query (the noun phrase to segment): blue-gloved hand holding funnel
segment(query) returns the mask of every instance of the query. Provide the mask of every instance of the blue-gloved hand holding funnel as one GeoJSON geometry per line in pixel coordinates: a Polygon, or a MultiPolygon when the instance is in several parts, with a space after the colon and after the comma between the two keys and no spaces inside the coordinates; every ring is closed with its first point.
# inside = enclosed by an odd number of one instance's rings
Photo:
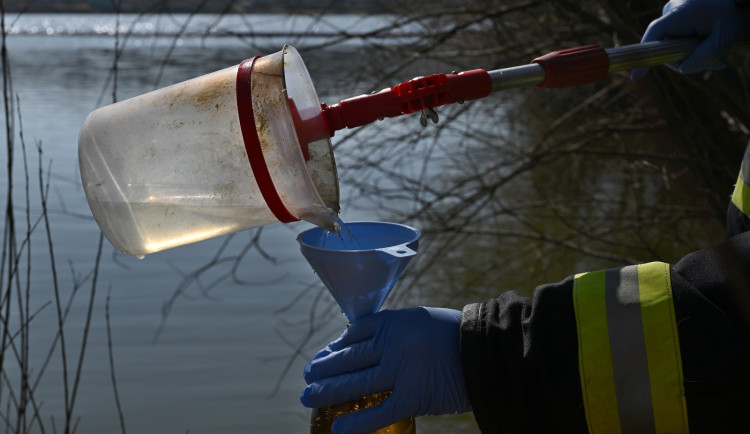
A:
{"type": "Polygon", "coordinates": [[[342,235],[333,234],[319,227],[301,233],[298,237],[302,253],[333,296],[350,322],[378,311],[405,270],[410,260],[416,253],[421,233],[418,230],[405,225],[381,222],[351,222],[342,229],[342,235]]]}
{"type": "MultiPolygon", "coordinates": [[[[326,231],[319,227],[308,230],[298,236],[301,251],[314,270],[334,297],[349,321],[354,321],[377,312],[381,307],[417,250],[421,233],[414,228],[394,223],[372,222],[352,222],[341,228],[341,236],[326,231]]],[[[312,410],[311,434],[330,434],[333,422],[342,415],[380,405],[392,393],[387,390],[381,389],[373,394],[365,396],[357,395],[347,399],[354,400],[312,410]]],[[[373,433],[415,434],[414,417],[406,417],[378,430],[373,433]]]]}

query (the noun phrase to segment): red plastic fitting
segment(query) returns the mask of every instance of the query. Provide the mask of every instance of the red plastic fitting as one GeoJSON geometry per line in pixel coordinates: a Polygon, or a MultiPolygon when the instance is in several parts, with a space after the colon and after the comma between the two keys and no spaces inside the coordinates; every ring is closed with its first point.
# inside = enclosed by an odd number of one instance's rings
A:
{"type": "Polygon", "coordinates": [[[329,133],[332,137],[335,131],[347,128],[353,128],[371,123],[379,119],[395,117],[460,101],[482,98],[488,95],[491,91],[492,85],[490,76],[485,70],[479,69],[455,74],[437,74],[425,77],[420,77],[370,95],[363,95],[344,100],[333,106],[322,105],[324,116],[329,133]]]}
{"type": "Polygon", "coordinates": [[[542,88],[561,88],[596,82],[606,77],[609,71],[609,58],[605,50],[597,45],[589,45],[562,50],[555,51],[535,59],[531,63],[539,63],[545,69],[545,80],[535,86],[542,88]]]}

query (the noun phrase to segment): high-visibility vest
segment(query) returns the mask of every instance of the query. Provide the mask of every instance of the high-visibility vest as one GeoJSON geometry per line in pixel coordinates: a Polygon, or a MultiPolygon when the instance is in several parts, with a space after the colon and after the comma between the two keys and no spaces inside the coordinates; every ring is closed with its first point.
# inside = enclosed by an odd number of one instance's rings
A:
{"type": "Polygon", "coordinates": [[[631,434],[677,434],[688,433],[688,425],[680,350],[672,292],[669,264],[655,262],[575,275],[573,294],[578,336],[579,366],[585,411],[590,434],[614,433],[631,434]]]}
{"type": "Polygon", "coordinates": [[[750,218],[750,144],[745,153],[736,185],[732,197],[732,203],[740,209],[744,214],[750,218]]]}

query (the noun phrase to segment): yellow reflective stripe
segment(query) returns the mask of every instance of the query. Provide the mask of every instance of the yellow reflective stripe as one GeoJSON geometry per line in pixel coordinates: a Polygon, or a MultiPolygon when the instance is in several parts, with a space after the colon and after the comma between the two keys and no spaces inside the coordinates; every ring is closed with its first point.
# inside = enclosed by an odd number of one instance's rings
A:
{"type": "Polygon", "coordinates": [[[648,363],[655,428],[657,433],[688,433],[688,425],[683,376],[677,327],[673,301],[669,264],[655,262],[638,266],[638,274],[640,293],[641,310],[648,363]]]}
{"type": "Polygon", "coordinates": [[[590,434],[613,433],[624,434],[645,432],[666,433],[688,433],[688,427],[681,361],[668,263],[652,263],[616,269],[575,275],[573,292],[579,347],[579,366],[584,404],[590,434]],[[647,369],[630,369],[636,363],[647,363],[647,369]],[[630,308],[634,302],[640,306],[634,310],[630,308]],[[650,392],[650,407],[646,403],[650,392]]]}
{"type": "Polygon", "coordinates": [[[748,146],[742,162],[740,173],[738,177],[732,197],[732,203],[743,212],[746,216],[750,217],[750,146],[748,146]]]}
{"type": "Polygon", "coordinates": [[[732,197],[732,203],[743,212],[746,216],[750,217],[750,187],[739,175],[732,197]]]}
{"type": "Polygon", "coordinates": [[[575,313],[578,331],[579,367],[585,411],[590,434],[608,433],[621,434],[612,362],[610,355],[610,348],[606,313],[605,288],[605,270],[575,275],[573,292],[575,313]]]}

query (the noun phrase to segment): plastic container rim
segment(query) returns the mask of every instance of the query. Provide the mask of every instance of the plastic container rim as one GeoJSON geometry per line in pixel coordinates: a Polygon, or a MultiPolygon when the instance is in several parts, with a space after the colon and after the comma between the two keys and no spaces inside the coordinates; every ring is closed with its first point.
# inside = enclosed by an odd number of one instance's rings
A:
{"type": "Polygon", "coordinates": [[[350,250],[328,249],[311,245],[303,241],[302,237],[306,234],[316,231],[326,231],[326,229],[318,226],[306,230],[297,235],[297,239],[298,243],[306,248],[319,251],[333,253],[340,253],[371,252],[379,249],[411,244],[421,238],[421,231],[413,227],[399,223],[376,221],[355,221],[345,223],[346,227],[350,227],[353,225],[369,224],[368,225],[399,227],[413,232],[415,236],[401,243],[382,247],[375,249],[356,249],[350,250]]]}

